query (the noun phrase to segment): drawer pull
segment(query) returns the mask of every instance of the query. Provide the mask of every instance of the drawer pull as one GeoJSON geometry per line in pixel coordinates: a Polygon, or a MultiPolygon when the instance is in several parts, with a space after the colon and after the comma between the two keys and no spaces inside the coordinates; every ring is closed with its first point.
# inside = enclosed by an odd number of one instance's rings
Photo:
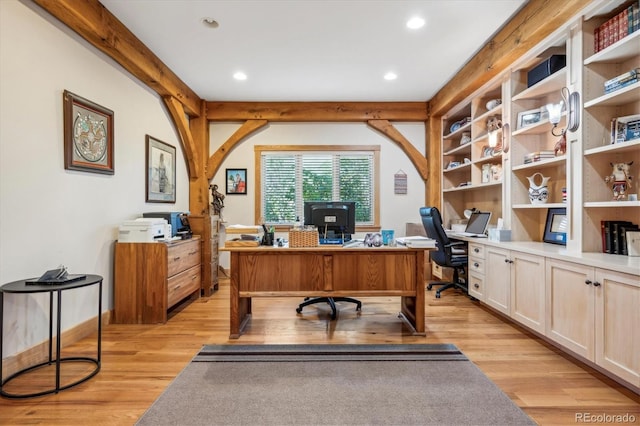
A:
{"type": "Polygon", "coordinates": [[[475,268],[478,268],[480,266],[479,263],[475,262],[474,265],[475,268]]]}
{"type": "Polygon", "coordinates": [[[477,290],[479,287],[480,287],[478,283],[475,283],[474,286],[477,290]]]}
{"type": "Polygon", "coordinates": [[[592,283],[592,281],[587,279],[586,281],[585,279],[585,284],[587,285],[591,285],[592,283]]]}
{"type": "Polygon", "coordinates": [[[189,252],[189,255],[194,255],[198,253],[197,249],[196,251],[189,252]]]}
{"type": "Polygon", "coordinates": [[[476,247],[475,249],[474,247],[474,252],[477,253],[481,252],[480,251],[480,249],[476,247]]]}
{"type": "Polygon", "coordinates": [[[174,257],[174,259],[172,260],[177,261],[181,258],[179,255],[178,257],[174,257]]]}
{"type": "Polygon", "coordinates": [[[197,275],[193,275],[192,278],[192,280],[195,280],[197,277],[197,275]]]}
{"type": "Polygon", "coordinates": [[[596,281],[594,282],[593,283],[594,287],[597,287],[601,285],[602,284],[597,281],[596,281]]]}
{"type": "Polygon", "coordinates": [[[174,287],[174,291],[180,289],[181,285],[177,285],[174,287]]]}

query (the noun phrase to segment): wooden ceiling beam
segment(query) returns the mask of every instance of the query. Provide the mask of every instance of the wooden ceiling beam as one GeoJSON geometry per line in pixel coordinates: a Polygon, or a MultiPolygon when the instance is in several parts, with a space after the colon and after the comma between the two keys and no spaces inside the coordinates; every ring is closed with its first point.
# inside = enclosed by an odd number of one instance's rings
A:
{"type": "Polygon", "coordinates": [[[530,0],[476,55],[468,61],[456,75],[429,101],[432,115],[440,115],[460,102],[490,80],[506,70],[523,55],[575,16],[577,12],[590,4],[593,0],[530,0]]]}
{"type": "Polygon", "coordinates": [[[369,120],[367,124],[380,132],[396,143],[413,163],[423,180],[427,181],[429,174],[429,168],[427,158],[410,143],[388,120],[369,120]]]}
{"type": "Polygon", "coordinates": [[[105,54],[116,61],[132,74],[158,93],[161,97],[170,96],[182,103],[187,114],[197,117],[200,112],[200,105],[201,99],[143,43],[109,11],[97,0],[33,0],[34,3],[59,20],[105,54]]]}
{"type": "Polygon", "coordinates": [[[209,121],[230,121],[267,120],[271,122],[364,122],[375,119],[411,122],[423,122],[427,120],[427,102],[207,102],[207,117],[209,121]]]}
{"type": "Polygon", "coordinates": [[[256,131],[269,124],[268,120],[247,120],[239,129],[224,142],[208,160],[206,171],[207,180],[211,180],[220,167],[227,155],[239,144],[256,131]]]}
{"type": "Polygon", "coordinates": [[[202,161],[199,157],[199,151],[196,146],[182,105],[177,99],[167,95],[163,100],[170,114],[175,127],[178,131],[182,144],[184,154],[185,154],[189,177],[193,180],[199,177],[203,168],[202,161]]]}

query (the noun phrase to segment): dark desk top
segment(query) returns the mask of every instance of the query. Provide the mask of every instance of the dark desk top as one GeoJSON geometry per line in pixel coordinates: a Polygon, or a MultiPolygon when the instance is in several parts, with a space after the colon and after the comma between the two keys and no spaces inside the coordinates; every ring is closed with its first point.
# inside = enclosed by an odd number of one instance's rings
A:
{"type": "Polygon", "coordinates": [[[97,275],[91,275],[87,274],[85,278],[67,283],[45,284],[35,284],[31,283],[27,284],[27,281],[39,279],[38,277],[30,278],[16,281],[5,284],[0,287],[0,292],[7,293],[39,293],[56,291],[61,290],[65,290],[93,285],[102,281],[104,277],[97,275]]]}

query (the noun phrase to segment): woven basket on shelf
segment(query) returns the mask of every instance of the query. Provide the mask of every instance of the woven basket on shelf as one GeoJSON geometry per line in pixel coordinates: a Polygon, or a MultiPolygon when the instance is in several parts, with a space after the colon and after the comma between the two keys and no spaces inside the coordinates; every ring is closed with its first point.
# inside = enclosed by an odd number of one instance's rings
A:
{"type": "Polygon", "coordinates": [[[319,245],[318,230],[289,230],[289,247],[295,248],[308,247],[316,247],[319,245]]]}

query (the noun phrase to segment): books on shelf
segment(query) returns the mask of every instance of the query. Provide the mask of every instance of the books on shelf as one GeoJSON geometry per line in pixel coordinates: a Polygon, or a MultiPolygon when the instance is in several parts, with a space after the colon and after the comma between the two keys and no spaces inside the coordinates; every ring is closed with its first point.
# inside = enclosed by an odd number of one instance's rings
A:
{"type": "Polygon", "coordinates": [[[634,78],[621,83],[617,83],[607,87],[605,87],[604,93],[607,94],[612,93],[623,88],[634,84],[638,82],[638,78],[634,78]]]}
{"type": "Polygon", "coordinates": [[[610,254],[627,255],[629,254],[628,239],[628,233],[638,231],[640,230],[638,225],[628,221],[601,221],[602,243],[602,252],[610,254]]]}
{"type": "Polygon", "coordinates": [[[611,120],[610,139],[610,143],[613,144],[625,142],[640,138],[640,114],[639,114],[620,117],[616,117],[611,120]]]}
{"type": "Polygon", "coordinates": [[[553,150],[543,150],[541,151],[534,152],[526,154],[525,153],[524,160],[524,164],[529,164],[529,163],[541,161],[541,160],[555,157],[555,154],[553,150]]]}
{"type": "Polygon", "coordinates": [[[636,1],[605,22],[594,30],[594,53],[598,52],[640,29],[640,9],[639,2],[636,1]]]}
{"type": "Polygon", "coordinates": [[[607,94],[623,88],[638,82],[640,75],[640,68],[635,68],[625,73],[608,80],[604,84],[604,88],[605,94],[607,94]]]}

